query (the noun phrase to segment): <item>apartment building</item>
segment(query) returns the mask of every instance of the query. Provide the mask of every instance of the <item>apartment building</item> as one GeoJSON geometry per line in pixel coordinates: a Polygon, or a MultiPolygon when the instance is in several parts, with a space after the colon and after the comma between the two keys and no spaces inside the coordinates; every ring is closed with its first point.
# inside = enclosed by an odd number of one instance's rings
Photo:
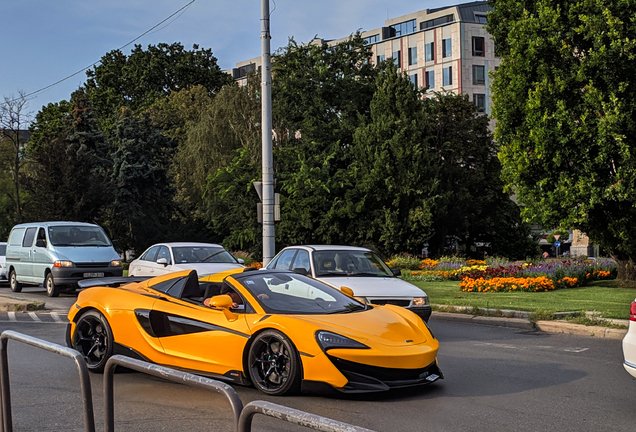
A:
{"type": "MultiPolygon", "coordinates": [[[[426,95],[438,91],[449,91],[460,94],[467,94],[480,111],[490,115],[491,97],[489,87],[489,71],[493,71],[499,66],[500,60],[494,53],[494,43],[484,27],[487,22],[487,13],[493,9],[484,0],[434,9],[427,9],[387,20],[383,27],[362,32],[362,36],[372,48],[374,56],[371,60],[375,63],[391,59],[395,61],[400,71],[407,73],[413,83],[420,87],[427,88],[426,95]]],[[[227,72],[232,74],[239,81],[244,80],[250,71],[260,70],[261,59],[259,57],[237,63],[235,68],[227,72]]],[[[325,41],[335,45],[347,38],[325,41]]]]}

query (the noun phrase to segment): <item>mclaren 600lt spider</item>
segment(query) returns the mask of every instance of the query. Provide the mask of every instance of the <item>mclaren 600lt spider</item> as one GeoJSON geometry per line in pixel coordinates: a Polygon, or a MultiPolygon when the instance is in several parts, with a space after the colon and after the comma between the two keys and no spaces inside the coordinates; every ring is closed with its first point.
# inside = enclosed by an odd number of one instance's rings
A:
{"type": "Polygon", "coordinates": [[[373,392],[431,383],[443,377],[436,360],[439,344],[423,320],[412,312],[393,305],[371,305],[363,303],[350,296],[351,291],[344,287],[339,290],[307,276],[288,271],[274,270],[250,271],[240,268],[200,277],[194,269],[153,278],[112,278],[82,281],[83,289],[70,310],[67,343],[83,355],[91,371],[101,372],[112,354],[121,354],[170,367],[240,384],[252,384],[266,394],[279,395],[299,391],[373,392]]]}

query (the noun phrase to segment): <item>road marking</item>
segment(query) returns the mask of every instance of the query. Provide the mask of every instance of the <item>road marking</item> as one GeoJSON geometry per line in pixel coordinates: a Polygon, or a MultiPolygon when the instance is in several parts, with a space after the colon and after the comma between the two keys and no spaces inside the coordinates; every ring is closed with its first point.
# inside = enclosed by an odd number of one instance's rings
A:
{"type": "Polygon", "coordinates": [[[29,316],[31,317],[33,321],[40,322],[42,322],[42,320],[37,316],[35,312],[28,312],[29,316]]]}
{"type": "Polygon", "coordinates": [[[54,321],[61,323],[62,321],[58,314],[55,312],[51,312],[51,314],[50,314],[54,321]]]}
{"type": "Polygon", "coordinates": [[[508,344],[496,343],[475,343],[475,346],[481,346],[498,348],[509,349],[525,350],[534,348],[537,349],[553,349],[562,350],[566,352],[579,353],[589,350],[589,348],[577,347],[560,348],[551,346],[538,346],[534,347],[528,346],[517,346],[508,344]]]}
{"type": "Polygon", "coordinates": [[[563,351],[570,352],[578,353],[583,352],[589,349],[590,348],[584,348],[577,347],[573,348],[567,348],[563,351]]]}
{"type": "Polygon", "coordinates": [[[17,321],[16,317],[16,313],[14,311],[10,311],[9,313],[8,311],[9,320],[13,322],[15,322],[17,321]]]}

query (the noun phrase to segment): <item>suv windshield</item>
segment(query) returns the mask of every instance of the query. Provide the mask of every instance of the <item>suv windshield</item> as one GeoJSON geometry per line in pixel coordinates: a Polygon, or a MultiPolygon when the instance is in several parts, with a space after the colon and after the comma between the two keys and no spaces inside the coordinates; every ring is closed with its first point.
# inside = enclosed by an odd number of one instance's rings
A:
{"type": "Polygon", "coordinates": [[[100,227],[94,226],[73,226],[66,225],[62,226],[52,226],[48,228],[50,243],[55,246],[72,246],[76,247],[97,246],[111,246],[111,243],[104,231],[100,227]]]}
{"type": "Polygon", "coordinates": [[[338,290],[306,276],[290,272],[273,272],[257,271],[234,277],[257,299],[267,314],[332,314],[353,312],[366,310],[366,306],[359,302],[347,296],[338,290]]]}
{"type": "Polygon", "coordinates": [[[317,277],[328,276],[341,276],[388,277],[394,276],[391,271],[378,255],[371,251],[357,250],[332,250],[328,251],[314,251],[312,258],[317,277]]]}
{"type": "Polygon", "coordinates": [[[173,247],[173,253],[176,264],[187,263],[237,263],[236,259],[222,247],[216,247],[198,246],[196,247],[173,247]]]}

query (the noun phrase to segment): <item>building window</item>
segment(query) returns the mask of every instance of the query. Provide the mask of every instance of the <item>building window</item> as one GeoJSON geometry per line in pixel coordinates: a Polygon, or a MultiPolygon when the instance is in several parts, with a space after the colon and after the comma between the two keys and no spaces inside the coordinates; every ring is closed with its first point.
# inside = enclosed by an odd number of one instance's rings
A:
{"type": "Polygon", "coordinates": [[[378,55],[377,58],[377,64],[379,64],[385,61],[385,56],[383,53],[382,55],[378,55]]]}
{"type": "Polygon", "coordinates": [[[434,89],[435,87],[435,76],[434,71],[435,70],[425,71],[426,87],[430,89],[434,89]]]}
{"type": "Polygon", "coordinates": [[[442,42],[442,54],[443,58],[450,57],[452,54],[452,39],[448,38],[449,39],[443,39],[442,42]]]}
{"type": "Polygon", "coordinates": [[[484,112],[486,107],[485,104],[485,94],[474,94],[473,97],[473,101],[475,105],[477,108],[478,112],[484,112]]]}
{"type": "Polygon", "coordinates": [[[377,43],[380,41],[380,37],[378,33],[377,35],[375,35],[364,38],[365,43],[370,45],[373,44],[377,43]]]}
{"type": "Polygon", "coordinates": [[[392,52],[394,53],[392,57],[394,61],[398,68],[401,68],[401,50],[400,50],[392,52]]]}
{"type": "Polygon", "coordinates": [[[430,43],[425,44],[425,61],[434,61],[435,57],[434,56],[434,42],[430,42],[430,43]]]}
{"type": "Polygon", "coordinates": [[[418,79],[417,74],[412,74],[410,75],[409,76],[410,81],[417,89],[418,85],[418,79]]]}
{"type": "Polygon", "coordinates": [[[484,15],[475,15],[476,21],[481,24],[487,24],[488,22],[487,17],[484,15]]]}
{"type": "Polygon", "coordinates": [[[450,67],[443,68],[443,86],[449,86],[453,84],[452,79],[452,66],[448,66],[450,67]]]}
{"type": "Polygon", "coordinates": [[[485,83],[485,66],[475,65],[474,64],[472,68],[473,70],[473,84],[476,85],[484,85],[485,83]]]}
{"type": "Polygon", "coordinates": [[[416,32],[417,30],[416,20],[414,19],[408,21],[392,25],[389,27],[392,29],[391,34],[392,37],[398,37],[410,34],[416,32]]]}
{"type": "Polygon", "coordinates": [[[485,51],[484,47],[485,43],[484,41],[484,37],[472,37],[472,55],[475,56],[485,56],[485,51]]]}
{"type": "Polygon", "coordinates": [[[454,16],[455,15],[452,14],[431,20],[425,21],[420,24],[420,30],[422,30],[434,27],[448,23],[453,22],[454,22],[454,16]]]}
{"type": "Polygon", "coordinates": [[[417,48],[415,47],[410,47],[408,50],[409,66],[418,64],[417,63],[417,48]]]}

